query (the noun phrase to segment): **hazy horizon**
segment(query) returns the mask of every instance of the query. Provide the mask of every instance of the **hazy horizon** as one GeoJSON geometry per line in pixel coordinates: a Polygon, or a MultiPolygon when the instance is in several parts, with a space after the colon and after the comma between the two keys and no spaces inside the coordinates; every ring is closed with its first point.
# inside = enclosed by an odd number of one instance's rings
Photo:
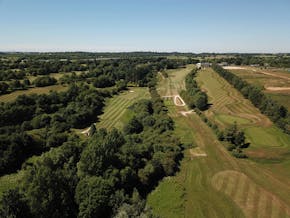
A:
{"type": "Polygon", "coordinates": [[[288,13],[290,2],[285,0],[277,2],[268,0],[264,1],[234,1],[226,0],[216,1],[156,0],[139,1],[125,0],[121,2],[116,0],[98,1],[89,0],[85,2],[74,0],[70,1],[66,0],[60,2],[55,0],[44,2],[33,0],[22,1],[18,0],[0,0],[0,27],[2,31],[0,37],[0,51],[5,52],[72,52],[76,51],[91,52],[134,52],[139,51],[150,52],[226,53],[290,53],[290,13],[288,13]]]}

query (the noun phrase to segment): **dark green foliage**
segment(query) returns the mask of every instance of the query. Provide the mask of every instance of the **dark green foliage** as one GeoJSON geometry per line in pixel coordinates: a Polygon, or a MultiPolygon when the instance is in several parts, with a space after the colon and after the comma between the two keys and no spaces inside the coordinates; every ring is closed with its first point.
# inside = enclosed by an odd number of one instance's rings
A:
{"type": "Polygon", "coordinates": [[[8,84],[4,82],[0,82],[0,94],[4,94],[7,93],[9,86],[8,84]]]}
{"type": "Polygon", "coordinates": [[[76,217],[77,207],[74,198],[74,193],[78,180],[76,173],[76,164],[79,160],[79,156],[81,150],[78,144],[79,140],[76,138],[72,138],[62,146],[53,150],[50,152],[45,154],[35,163],[31,166],[26,166],[27,171],[23,181],[24,185],[23,187],[33,215],[37,217],[76,217]]]}
{"type": "Polygon", "coordinates": [[[3,193],[0,204],[0,217],[5,218],[16,218],[31,217],[32,215],[31,213],[24,195],[20,193],[18,189],[12,189],[14,190],[9,190],[3,193]]]}
{"type": "Polygon", "coordinates": [[[93,85],[98,88],[110,87],[114,85],[115,84],[113,80],[107,76],[105,75],[101,75],[99,76],[94,80],[93,85]]]}
{"type": "Polygon", "coordinates": [[[19,168],[25,159],[30,156],[31,152],[32,152],[36,153],[42,149],[38,147],[37,146],[34,140],[27,134],[16,129],[11,130],[15,130],[13,134],[4,134],[0,135],[0,157],[1,155],[0,162],[0,175],[13,172],[15,169],[19,168]]]}
{"type": "Polygon", "coordinates": [[[208,106],[208,98],[206,94],[207,93],[202,92],[198,86],[195,80],[194,80],[196,76],[197,71],[198,70],[194,69],[186,76],[185,81],[186,87],[186,91],[184,90],[183,89],[180,93],[181,96],[186,102],[190,108],[197,108],[200,110],[206,110],[208,106]]]}
{"type": "Polygon", "coordinates": [[[142,123],[137,120],[136,117],[134,117],[128,122],[129,123],[125,125],[124,129],[124,133],[127,134],[131,134],[135,133],[137,134],[141,132],[142,132],[143,128],[143,127],[142,123]]]}
{"type": "Polygon", "coordinates": [[[245,158],[247,157],[242,151],[243,148],[246,148],[250,145],[247,143],[245,143],[245,135],[243,131],[238,130],[237,125],[236,123],[227,129],[225,131],[223,135],[224,139],[228,142],[230,143],[227,150],[232,151],[233,156],[237,157],[238,158],[245,158]]]}
{"type": "Polygon", "coordinates": [[[252,85],[248,84],[248,83],[229,71],[224,69],[218,65],[214,65],[213,68],[218,74],[224,78],[238,90],[242,93],[244,97],[250,100],[261,112],[267,116],[280,128],[286,133],[290,134],[290,115],[285,107],[280,105],[276,102],[268,97],[258,88],[252,85]]]}
{"type": "Polygon", "coordinates": [[[93,176],[102,176],[106,169],[113,165],[116,158],[116,153],[121,145],[125,142],[121,133],[114,129],[108,134],[105,129],[100,129],[102,130],[96,132],[92,137],[90,141],[82,153],[80,161],[78,164],[79,174],[80,177],[84,177],[88,175],[93,176]]]}
{"type": "Polygon", "coordinates": [[[44,77],[38,77],[32,82],[34,83],[36,87],[41,87],[48,86],[56,84],[57,80],[55,78],[47,76],[42,76],[44,77]]]}
{"type": "Polygon", "coordinates": [[[93,176],[91,177],[87,177],[81,180],[78,184],[76,190],[76,201],[79,206],[79,212],[78,217],[94,217],[98,218],[109,217],[110,213],[110,205],[109,203],[110,199],[110,195],[113,194],[113,188],[111,184],[106,180],[100,177],[93,176]]]}

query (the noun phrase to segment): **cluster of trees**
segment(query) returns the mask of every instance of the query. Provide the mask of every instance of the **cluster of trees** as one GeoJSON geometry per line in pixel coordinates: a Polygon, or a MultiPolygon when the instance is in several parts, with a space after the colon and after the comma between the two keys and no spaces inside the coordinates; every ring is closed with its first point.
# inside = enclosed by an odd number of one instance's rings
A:
{"type": "Polygon", "coordinates": [[[26,75],[25,71],[21,70],[20,71],[12,70],[0,70],[0,81],[15,80],[19,80],[24,79],[26,75]]]}
{"type": "Polygon", "coordinates": [[[37,87],[43,87],[47,86],[54,85],[58,82],[57,81],[55,78],[47,76],[40,76],[36,78],[33,82],[33,84],[37,87]]]}
{"type": "MultiPolygon", "coordinates": [[[[182,154],[182,147],[180,141],[173,135],[174,125],[173,121],[167,114],[167,109],[155,88],[156,82],[156,73],[160,70],[157,62],[141,63],[137,59],[128,71],[132,74],[130,80],[125,78],[129,75],[125,72],[123,77],[116,78],[116,89],[96,89],[84,84],[71,85],[68,91],[59,93],[55,92],[41,95],[19,96],[14,102],[0,104],[0,165],[1,175],[13,172],[21,166],[25,173],[20,189],[11,190],[4,193],[1,201],[0,216],[13,217],[23,216],[30,217],[135,217],[142,216],[153,217],[150,209],[146,208],[145,197],[164,176],[173,175],[178,168],[178,163],[182,154]],[[139,84],[150,87],[151,100],[142,100],[133,105],[131,109],[134,115],[121,132],[115,129],[109,132],[104,129],[97,129],[93,127],[89,138],[80,138],[74,134],[71,128],[83,128],[95,122],[104,105],[104,99],[125,88],[128,81],[135,81],[139,84]],[[29,156],[43,154],[29,162],[25,161],[29,156]]],[[[116,61],[115,65],[108,64],[107,75],[117,76],[113,69],[121,69],[112,67],[123,63],[116,61]]]]}
{"type": "Polygon", "coordinates": [[[286,133],[290,134],[290,115],[287,109],[283,106],[279,104],[263,93],[262,90],[248,83],[229,71],[217,65],[214,65],[213,68],[217,73],[225,79],[238,90],[239,90],[244,97],[250,100],[253,104],[255,106],[264,114],[268,116],[274,123],[286,133]]]}
{"type": "Polygon", "coordinates": [[[40,153],[52,147],[57,147],[67,140],[68,132],[71,128],[84,128],[97,120],[97,116],[101,113],[104,105],[104,98],[112,94],[106,91],[98,91],[85,85],[72,85],[68,91],[59,93],[53,92],[47,94],[26,96],[26,95],[19,96],[14,102],[0,104],[0,134],[1,154],[0,174],[12,172],[19,168],[24,160],[31,155],[40,153]],[[39,134],[27,133],[37,129],[39,134]]]}
{"type": "Polygon", "coordinates": [[[172,120],[167,114],[167,110],[155,88],[151,87],[152,100],[142,100],[134,104],[131,109],[134,116],[124,128],[122,132],[115,129],[109,132],[104,129],[97,129],[89,138],[84,141],[75,136],[71,136],[67,141],[60,146],[52,149],[38,158],[35,162],[25,165],[25,173],[20,190],[11,190],[5,193],[2,198],[2,207],[0,211],[0,215],[13,216],[26,214],[35,217],[146,217],[153,217],[150,209],[146,208],[145,197],[164,176],[173,175],[177,169],[182,153],[180,141],[173,136],[174,125],[172,120]]]}
{"type": "Polygon", "coordinates": [[[23,90],[29,88],[31,84],[29,80],[27,79],[22,80],[24,81],[14,80],[13,80],[9,82],[0,82],[0,95],[3,94],[4,94],[17,90],[23,90]]]}
{"type": "Polygon", "coordinates": [[[247,156],[243,153],[242,149],[249,147],[249,143],[246,143],[245,140],[245,135],[243,131],[239,130],[238,130],[236,122],[235,124],[231,126],[224,131],[223,135],[224,136],[219,138],[220,140],[224,140],[228,142],[229,143],[228,150],[232,152],[232,155],[238,158],[246,158],[247,156]]]}
{"type": "Polygon", "coordinates": [[[195,80],[196,75],[198,71],[197,69],[193,69],[186,77],[185,80],[186,90],[182,90],[180,93],[181,96],[186,102],[190,108],[198,108],[199,110],[203,110],[207,109],[208,105],[208,99],[206,93],[202,92],[199,87],[196,81],[195,80]]]}

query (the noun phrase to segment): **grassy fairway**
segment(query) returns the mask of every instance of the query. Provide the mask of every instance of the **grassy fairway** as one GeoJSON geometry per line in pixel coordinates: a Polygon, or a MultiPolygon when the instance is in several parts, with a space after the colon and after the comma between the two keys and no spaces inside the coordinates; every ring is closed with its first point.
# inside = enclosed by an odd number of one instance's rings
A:
{"type": "Polygon", "coordinates": [[[207,116],[214,119],[217,119],[222,127],[226,127],[235,119],[238,124],[250,124],[251,127],[254,124],[258,126],[270,126],[271,124],[270,120],[259,112],[259,110],[252,105],[251,102],[246,99],[235,89],[225,80],[216,73],[210,68],[201,71],[198,75],[197,80],[202,87],[203,90],[205,90],[210,98],[211,108],[207,112],[207,116]]]}
{"type": "Polygon", "coordinates": [[[15,100],[19,95],[27,94],[25,95],[34,94],[46,94],[50,92],[51,91],[63,91],[67,90],[68,87],[67,86],[59,85],[53,85],[51,86],[43,87],[31,88],[27,90],[22,90],[13,92],[9,94],[5,94],[0,96],[0,102],[7,102],[15,100]]]}
{"type": "MultiPolygon", "coordinates": [[[[162,217],[272,217],[290,217],[290,198],[289,161],[285,161],[280,164],[262,164],[254,162],[250,160],[244,160],[233,158],[218,140],[210,128],[204,124],[200,118],[195,114],[191,114],[186,116],[181,115],[180,111],[187,108],[177,107],[168,100],[165,102],[168,107],[170,116],[172,117],[176,125],[175,134],[181,137],[182,141],[187,143],[191,142],[208,156],[199,157],[193,156],[189,151],[189,149],[184,152],[185,156],[181,163],[180,170],[177,174],[169,179],[164,179],[148,197],[147,203],[153,208],[153,212],[162,217]]],[[[160,83],[160,85],[171,85],[166,88],[163,87],[159,90],[169,89],[174,86],[173,76],[160,83]]],[[[253,110],[252,106],[243,105],[243,107],[253,110]]],[[[220,93],[219,88],[213,94],[220,93]]],[[[245,123],[244,125],[253,125],[253,123],[245,123]]],[[[203,85],[205,85],[210,80],[206,80],[203,85]]],[[[217,112],[213,110],[210,112],[214,114],[217,112]]],[[[178,75],[178,70],[173,73],[178,75]]]]}
{"type": "Polygon", "coordinates": [[[135,88],[131,88],[127,91],[125,91],[122,93],[108,100],[104,109],[104,113],[100,116],[100,122],[97,123],[97,128],[106,128],[110,129],[114,127],[118,128],[122,128],[124,123],[129,119],[131,115],[129,110],[128,112],[128,107],[135,103],[137,101],[141,99],[148,99],[151,97],[147,88],[141,88],[137,87],[135,88]]]}
{"type": "Polygon", "coordinates": [[[266,149],[272,147],[287,147],[290,143],[290,138],[277,128],[273,127],[269,119],[260,113],[260,111],[253,106],[250,101],[246,100],[243,96],[226,81],[210,69],[202,70],[198,75],[198,80],[204,90],[206,90],[211,99],[212,107],[207,111],[206,115],[222,127],[226,127],[236,121],[239,126],[245,129],[247,139],[252,145],[249,149],[260,147],[262,147],[266,149]]]}

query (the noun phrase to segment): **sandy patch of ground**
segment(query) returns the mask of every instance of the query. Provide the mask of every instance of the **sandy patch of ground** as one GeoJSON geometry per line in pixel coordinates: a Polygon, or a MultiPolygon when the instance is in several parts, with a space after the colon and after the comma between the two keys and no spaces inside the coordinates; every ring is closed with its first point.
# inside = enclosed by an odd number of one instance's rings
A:
{"type": "Polygon", "coordinates": [[[85,136],[88,136],[89,135],[90,127],[85,130],[80,133],[87,135],[85,136]]]}
{"type": "Polygon", "coordinates": [[[199,147],[197,147],[189,150],[192,158],[199,157],[205,157],[208,155],[199,147]]]}
{"type": "Polygon", "coordinates": [[[188,114],[190,114],[194,113],[194,110],[189,110],[191,111],[180,111],[180,112],[183,116],[187,117],[188,114]]]}
{"type": "Polygon", "coordinates": [[[265,89],[271,91],[285,91],[290,90],[290,87],[266,87],[265,85],[265,89]]]}
{"type": "Polygon", "coordinates": [[[181,95],[170,95],[166,96],[162,96],[162,98],[173,98],[174,102],[175,105],[178,106],[185,106],[186,105],[184,101],[180,96],[181,95]]]}
{"type": "Polygon", "coordinates": [[[186,105],[183,99],[178,95],[174,96],[174,102],[176,106],[185,106],[186,105]]]}
{"type": "Polygon", "coordinates": [[[238,66],[227,66],[223,67],[224,69],[231,70],[237,70],[246,69],[246,68],[238,66]]]}

